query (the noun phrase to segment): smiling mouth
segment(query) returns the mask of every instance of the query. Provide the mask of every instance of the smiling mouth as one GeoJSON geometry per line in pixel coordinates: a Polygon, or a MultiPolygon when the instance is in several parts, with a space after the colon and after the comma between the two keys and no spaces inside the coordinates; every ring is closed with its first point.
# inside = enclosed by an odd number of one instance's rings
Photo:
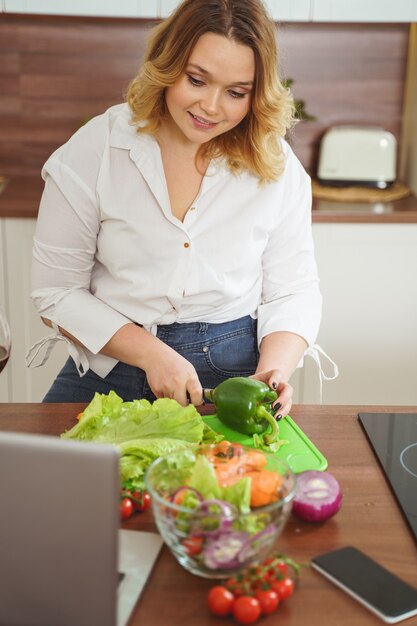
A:
{"type": "Polygon", "coordinates": [[[190,112],[189,111],[190,116],[199,124],[209,127],[211,127],[217,125],[217,122],[209,121],[205,119],[195,115],[190,112]]]}

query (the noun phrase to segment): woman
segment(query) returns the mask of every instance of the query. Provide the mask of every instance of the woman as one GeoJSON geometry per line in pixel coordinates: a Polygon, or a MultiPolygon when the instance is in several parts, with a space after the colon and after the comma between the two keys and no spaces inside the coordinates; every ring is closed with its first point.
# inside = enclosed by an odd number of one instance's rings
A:
{"type": "Polygon", "coordinates": [[[290,410],[293,390],[288,380],[317,334],[322,310],[312,243],[310,180],[283,137],[293,121],[293,101],[277,75],[275,27],[259,0],[185,0],[169,18],[157,26],[151,34],[144,64],[128,89],[127,100],[90,121],[50,157],[43,169],[45,184],[33,247],[32,298],[43,320],[57,332],[49,341],[66,340],[71,356],[43,401],[89,402],[96,391],[107,393],[113,388],[123,399],[173,397],[184,406],[190,399],[196,406],[203,402],[203,388],[213,387],[230,376],[254,376],[278,391],[276,409],[279,417],[290,410]]]}

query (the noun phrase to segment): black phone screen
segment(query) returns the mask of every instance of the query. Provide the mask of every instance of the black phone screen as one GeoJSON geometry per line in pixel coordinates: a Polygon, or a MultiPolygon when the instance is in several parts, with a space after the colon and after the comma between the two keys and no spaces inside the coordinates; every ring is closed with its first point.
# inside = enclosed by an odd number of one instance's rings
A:
{"type": "Polygon", "coordinates": [[[350,545],[337,550],[323,554],[312,559],[312,566],[379,615],[385,621],[393,623],[417,613],[417,590],[377,563],[365,554],[350,545]]]}

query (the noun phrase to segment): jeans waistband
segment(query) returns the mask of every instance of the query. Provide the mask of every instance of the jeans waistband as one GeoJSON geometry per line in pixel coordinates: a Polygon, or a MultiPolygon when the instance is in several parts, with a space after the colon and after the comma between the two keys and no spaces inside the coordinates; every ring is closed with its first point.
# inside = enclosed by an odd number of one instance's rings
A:
{"type": "Polygon", "coordinates": [[[163,324],[156,327],[156,336],[167,342],[179,342],[192,340],[197,341],[201,338],[202,341],[208,338],[213,338],[231,333],[251,333],[256,334],[257,328],[257,320],[248,315],[238,319],[226,322],[219,323],[199,322],[163,324]]]}

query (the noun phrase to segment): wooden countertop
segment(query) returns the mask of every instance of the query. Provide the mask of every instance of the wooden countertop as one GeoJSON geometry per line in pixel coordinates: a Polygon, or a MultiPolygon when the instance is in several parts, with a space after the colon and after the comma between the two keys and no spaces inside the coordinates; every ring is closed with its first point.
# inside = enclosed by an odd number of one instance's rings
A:
{"type": "MultiPolygon", "coordinates": [[[[313,556],[346,545],[354,545],[414,586],[417,578],[417,547],[412,534],[402,514],[357,420],[357,412],[417,412],[417,407],[331,406],[295,405],[291,413],[292,417],[326,457],[329,463],[329,470],[338,480],[343,490],[343,505],[337,515],[323,524],[305,523],[291,516],[277,543],[277,548],[300,562],[308,563],[313,556]]],[[[182,569],[168,550],[164,548],[128,625],[150,624],[157,626],[216,626],[234,624],[232,620],[212,617],[206,608],[206,595],[214,582],[193,575],[182,569]]],[[[380,620],[308,566],[302,572],[298,588],[293,597],[281,605],[276,613],[258,622],[265,626],[281,623],[287,626],[353,626],[380,626],[380,620]]],[[[0,429],[58,435],[73,425],[75,416],[85,406],[78,404],[0,404],[0,429]]],[[[133,530],[155,530],[151,512],[133,516],[123,527],[133,530]]],[[[417,617],[406,620],[409,626],[417,626],[417,617]]]]}
{"type": "MultiPolygon", "coordinates": [[[[417,223],[417,198],[413,194],[408,197],[394,202],[361,204],[351,203],[339,203],[313,199],[313,223],[320,223],[417,223]]],[[[5,188],[0,194],[0,218],[8,217],[17,218],[36,218],[43,187],[43,181],[40,177],[27,177],[21,176],[10,178],[5,188]]]]}

